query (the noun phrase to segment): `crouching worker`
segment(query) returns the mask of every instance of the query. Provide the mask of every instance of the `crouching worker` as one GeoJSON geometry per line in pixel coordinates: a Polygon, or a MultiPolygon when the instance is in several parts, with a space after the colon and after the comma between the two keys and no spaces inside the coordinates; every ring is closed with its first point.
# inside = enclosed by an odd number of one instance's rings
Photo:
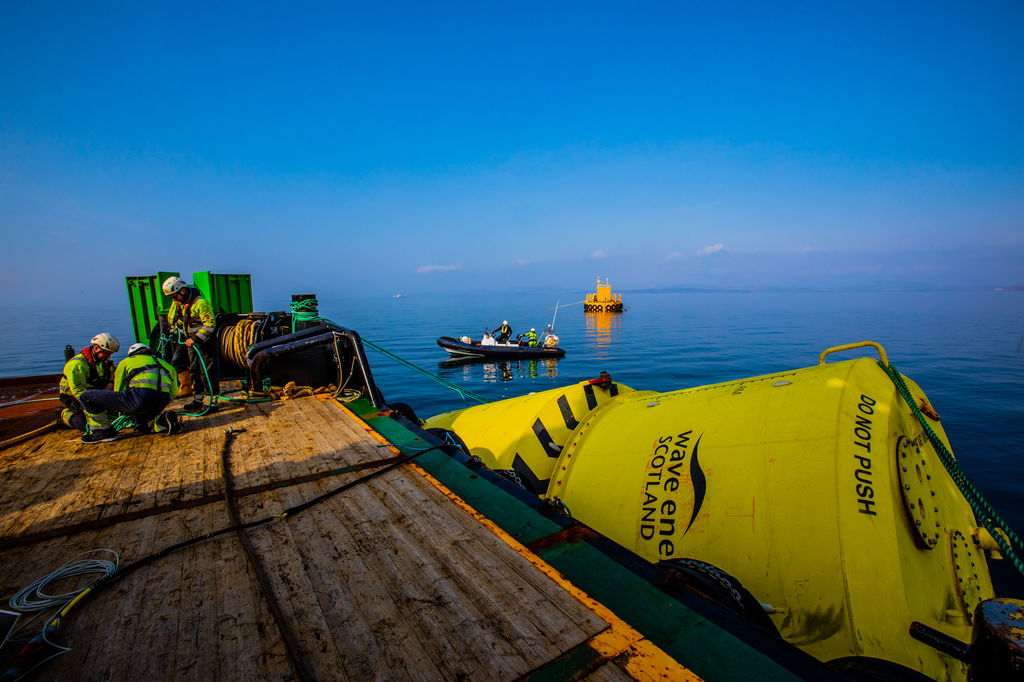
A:
{"type": "Polygon", "coordinates": [[[154,430],[170,434],[178,429],[177,415],[173,412],[162,412],[179,390],[177,374],[171,365],[160,357],[145,344],[137,343],[130,347],[127,358],[118,364],[114,382],[114,390],[86,390],[80,398],[90,430],[81,440],[85,443],[96,443],[116,440],[119,435],[110,422],[108,410],[135,417],[138,430],[144,433],[154,430]]]}
{"type": "Polygon", "coordinates": [[[84,431],[87,427],[87,421],[80,400],[81,394],[90,389],[108,389],[113,386],[114,366],[111,360],[111,355],[119,350],[119,340],[114,336],[105,332],[95,335],[90,341],[90,345],[66,362],[59,385],[59,399],[65,405],[58,417],[58,424],[84,431]]]}

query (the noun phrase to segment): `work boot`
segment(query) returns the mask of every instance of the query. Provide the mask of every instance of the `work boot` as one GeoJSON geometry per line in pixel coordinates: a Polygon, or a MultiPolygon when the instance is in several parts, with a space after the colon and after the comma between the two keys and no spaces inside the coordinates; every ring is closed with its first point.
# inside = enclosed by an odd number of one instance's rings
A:
{"type": "Polygon", "coordinates": [[[183,405],[182,409],[185,413],[194,414],[198,414],[201,410],[203,406],[202,400],[197,398],[188,403],[183,405]]]}
{"type": "Polygon", "coordinates": [[[154,428],[157,433],[162,433],[166,435],[173,435],[179,432],[181,428],[180,422],[176,412],[164,412],[155,419],[154,428]]]}
{"type": "Polygon", "coordinates": [[[178,373],[179,387],[179,391],[177,395],[180,398],[192,396],[193,394],[190,371],[186,370],[178,373]]]}
{"type": "Polygon", "coordinates": [[[89,444],[92,444],[104,442],[111,442],[117,440],[119,437],[118,432],[114,429],[109,427],[87,433],[81,438],[81,442],[89,444]]]}
{"type": "Polygon", "coordinates": [[[57,408],[56,413],[56,421],[55,419],[56,428],[61,429],[66,429],[71,428],[67,421],[65,420],[64,415],[65,410],[69,412],[71,411],[66,408],[57,408]]]}

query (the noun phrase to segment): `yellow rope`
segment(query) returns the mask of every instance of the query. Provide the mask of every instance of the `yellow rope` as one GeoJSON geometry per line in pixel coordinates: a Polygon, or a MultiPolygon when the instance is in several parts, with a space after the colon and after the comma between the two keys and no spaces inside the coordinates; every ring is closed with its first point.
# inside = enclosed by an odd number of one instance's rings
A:
{"type": "Polygon", "coordinates": [[[249,349],[255,344],[258,334],[259,320],[244,319],[232,326],[225,328],[221,335],[220,349],[222,357],[242,370],[247,367],[246,356],[249,349]]]}

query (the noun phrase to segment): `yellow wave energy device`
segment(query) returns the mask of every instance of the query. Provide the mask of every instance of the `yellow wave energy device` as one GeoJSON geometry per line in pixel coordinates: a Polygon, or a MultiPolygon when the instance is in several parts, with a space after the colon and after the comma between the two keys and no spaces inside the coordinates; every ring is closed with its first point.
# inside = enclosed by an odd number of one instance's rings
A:
{"type": "MultiPolygon", "coordinates": [[[[425,424],[454,431],[489,468],[515,471],[526,487],[564,505],[569,514],[651,562],[685,559],[707,562],[736,579],[762,604],[782,637],[824,662],[852,656],[885,659],[939,679],[965,680],[966,664],[910,637],[908,630],[915,620],[963,642],[970,642],[974,608],[994,594],[982,547],[991,548],[991,536],[979,528],[971,508],[947,472],[917,419],[879,363],[868,357],[829,363],[825,356],[840,350],[871,345],[887,363],[879,344],[868,342],[826,350],[815,367],[664,393],[634,390],[603,377],[599,380],[439,415],[425,424]]],[[[932,430],[949,447],[939,419],[916,383],[904,380],[932,430]]]]}

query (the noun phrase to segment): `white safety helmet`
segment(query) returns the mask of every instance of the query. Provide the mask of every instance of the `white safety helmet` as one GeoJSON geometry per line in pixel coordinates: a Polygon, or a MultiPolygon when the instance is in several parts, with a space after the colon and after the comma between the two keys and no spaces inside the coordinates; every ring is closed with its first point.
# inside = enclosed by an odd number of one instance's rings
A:
{"type": "Polygon", "coordinates": [[[120,346],[118,339],[114,335],[105,332],[95,335],[91,340],[91,344],[92,344],[107,352],[114,353],[118,351],[120,346]]]}
{"type": "Polygon", "coordinates": [[[175,276],[170,276],[162,283],[162,290],[164,294],[170,296],[176,293],[186,286],[185,281],[179,277],[175,276]]]}
{"type": "Polygon", "coordinates": [[[508,325],[508,321],[506,320],[504,320],[502,324],[504,325],[508,325]]]}
{"type": "Polygon", "coordinates": [[[535,328],[531,328],[530,330],[531,332],[535,332],[535,328]]]}
{"type": "Polygon", "coordinates": [[[129,347],[127,355],[130,357],[136,353],[142,350],[151,350],[147,344],[139,342],[133,344],[129,347]]]}

